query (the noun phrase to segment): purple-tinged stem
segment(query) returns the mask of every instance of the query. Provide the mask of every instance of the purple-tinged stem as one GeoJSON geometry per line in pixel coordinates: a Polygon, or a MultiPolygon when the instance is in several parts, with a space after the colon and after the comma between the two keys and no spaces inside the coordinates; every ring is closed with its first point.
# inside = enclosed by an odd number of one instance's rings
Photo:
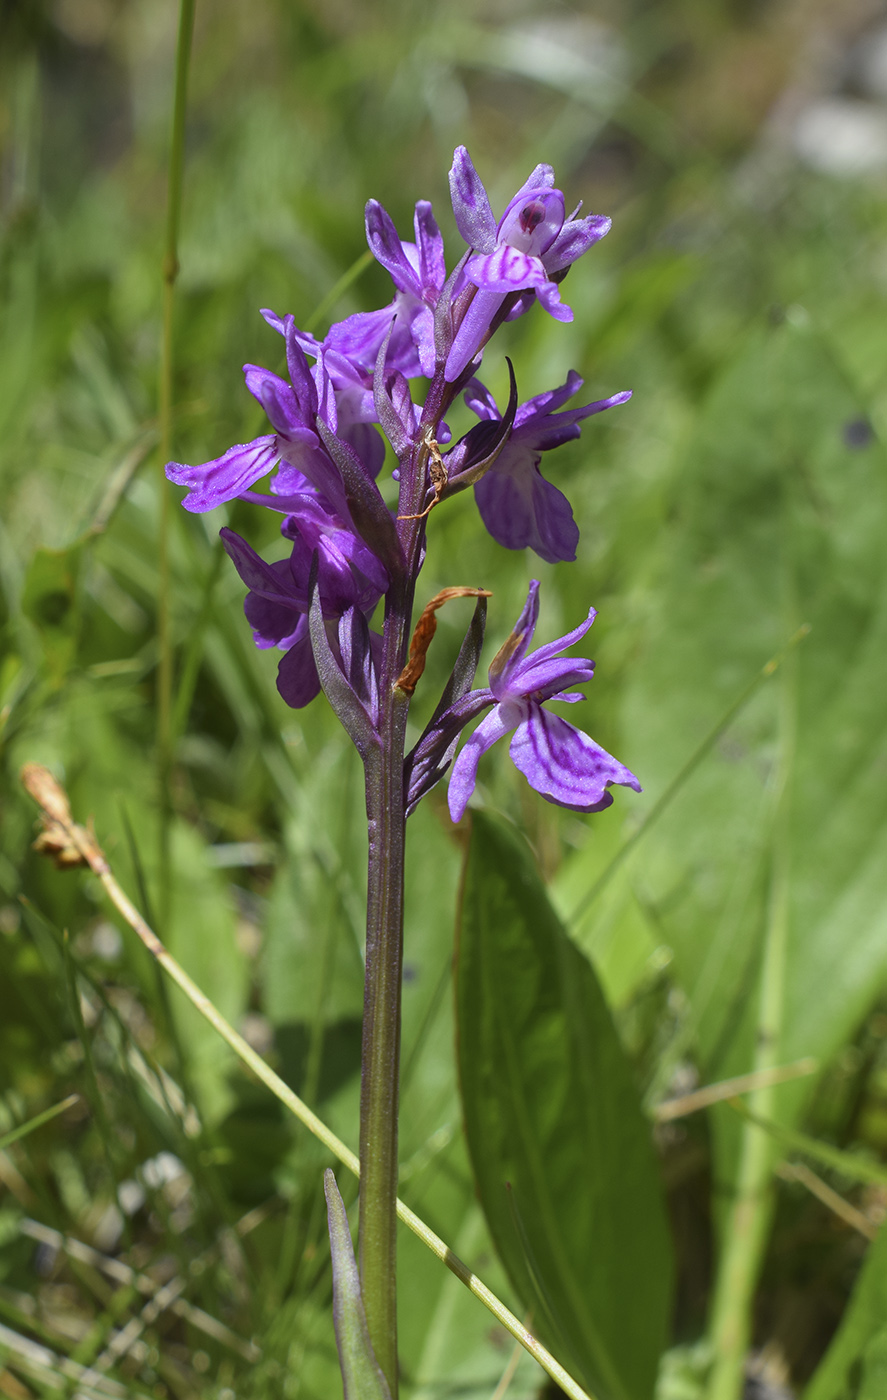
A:
{"type": "MultiPolygon", "coordinates": [[[[394,1400],[397,1396],[396,1249],[396,1206],[398,1167],[398,1123],[403,927],[405,829],[404,758],[409,697],[395,685],[407,660],[419,555],[425,521],[399,521],[399,530],[408,568],[402,578],[393,582],[386,597],[380,684],[379,747],[369,755],[366,768],[366,793],[369,839],[367,928],[361,1087],[359,1268],[368,1329],[378,1363],[386,1377],[394,1400]]],[[[423,441],[401,469],[400,514],[418,515],[426,490],[428,447],[423,441]]]]}
{"type": "Polygon", "coordinates": [[[382,673],[381,748],[372,755],[365,770],[369,841],[367,934],[362,1056],[360,1147],[360,1215],[359,1248],[362,1290],[370,1337],[394,1398],[397,1393],[396,1264],[396,1209],[403,914],[405,822],[403,767],[408,697],[395,695],[393,683],[401,671],[396,658],[403,654],[402,637],[410,622],[405,599],[387,598],[382,673]]]}

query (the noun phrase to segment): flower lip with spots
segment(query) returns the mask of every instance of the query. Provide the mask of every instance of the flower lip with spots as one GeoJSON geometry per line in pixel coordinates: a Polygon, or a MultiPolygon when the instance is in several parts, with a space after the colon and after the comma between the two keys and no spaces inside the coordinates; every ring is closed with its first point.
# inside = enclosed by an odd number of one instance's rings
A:
{"type": "Polygon", "coordinates": [[[525,606],[512,634],[491,664],[489,699],[495,706],[463,746],[453,768],[447,795],[452,820],[460,820],[474,789],[479,759],[498,739],[513,731],[509,752],[517,768],[547,801],[582,812],[600,811],[613,801],[607,789],[615,783],[641,791],[637,777],[580,730],[543,708],[545,701],[558,700],[570,703],[586,698],[568,687],[591,680],[595,666],[591,660],[558,655],[583,637],[594,621],[595,609],[590,609],[587,619],[571,632],[527,655],[537,622],[539,582],[533,580],[525,606]]]}
{"type": "Polygon", "coordinates": [[[610,230],[612,220],[603,216],[576,217],[581,204],[566,218],[564,194],[554,187],[554,171],[550,165],[540,163],[507,206],[497,225],[486,192],[465,147],[457,147],[449,179],[456,225],[472,251],[464,270],[464,278],[477,289],[462,317],[446,360],[446,380],[455,382],[483,347],[493,320],[507,295],[522,292],[530,294],[514,309],[517,314],[527,309],[534,295],[556,320],[572,321],[573,311],[560,300],[559,282],[569,266],[610,230]]]}

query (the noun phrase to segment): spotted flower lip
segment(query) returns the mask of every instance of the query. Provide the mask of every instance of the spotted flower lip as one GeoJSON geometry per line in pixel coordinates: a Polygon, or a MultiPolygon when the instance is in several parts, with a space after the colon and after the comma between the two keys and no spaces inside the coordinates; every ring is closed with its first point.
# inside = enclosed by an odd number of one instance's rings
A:
{"type": "Polygon", "coordinates": [[[445,370],[447,381],[455,382],[482,347],[492,321],[507,294],[532,291],[551,316],[560,321],[572,321],[573,311],[560,300],[558,273],[562,273],[610,230],[612,220],[603,216],[576,217],[578,208],[567,219],[563,193],[554,187],[554,171],[549,164],[538,165],[507,206],[497,225],[486,192],[465,147],[457,147],[450,175],[450,188],[457,227],[472,251],[463,274],[477,289],[460,323],[448,355],[445,370]]]}
{"type": "MultiPolygon", "coordinates": [[[[510,437],[490,469],[475,486],[475,499],[487,530],[498,543],[509,549],[531,548],[546,562],[575,561],[579,535],[569,502],[559,489],[542,476],[540,469],[541,454],[580,436],[582,420],[629,400],[632,391],[624,391],[584,406],[557,412],[581,387],[584,381],[575,371],[570,371],[563,385],[533,398],[518,407],[510,437]]],[[[470,381],[465,394],[466,403],[484,423],[499,422],[501,415],[493,397],[477,379],[470,381]]]]}
{"type": "Polygon", "coordinates": [[[586,635],[597,614],[591,608],[586,620],[568,634],[528,654],[538,618],[538,580],[531,583],[527,602],[510,637],[491,664],[489,692],[472,692],[461,704],[476,713],[481,696],[494,705],[490,714],[481,722],[462,747],[454,764],[448,790],[448,804],[452,820],[459,821],[475,788],[479,759],[497,740],[513,732],[509,752],[513,762],[536,791],[548,801],[583,813],[601,810],[612,803],[608,788],[616,783],[641,791],[637,777],[582,731],[542,707],[547,700],[560,700],[570,703],[586,698],[568,687],[591,680],[595,666],[590,660],[559,655],[586,635]]]}

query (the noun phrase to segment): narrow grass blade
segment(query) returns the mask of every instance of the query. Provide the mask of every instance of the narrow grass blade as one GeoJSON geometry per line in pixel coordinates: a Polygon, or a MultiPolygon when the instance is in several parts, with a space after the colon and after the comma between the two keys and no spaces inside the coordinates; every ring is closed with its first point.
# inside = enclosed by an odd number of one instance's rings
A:
{"type": "Polygon", "coordinates": [[[75,1093],[0,1137],[0,1151],[4,1151],[15,1142],[28,1135],[65,1111],[79,1101],[79,1095],[75,1093]]]}
{"type": "MultiPolygon", "coordinates": [[[[165,948],[116,881],[93,835],[73,820],[67,795],[49,771],[36,763],[25,764],[20,777],[26,789],[42,809],[45,826],[79,852],[82,864],[89,867],[99,880],[111,902],[158,963],[241,1060],[279,1100],[354,1176],[359,1176],[359,1159],[281,1079],[254,1049],[239,1035],[165,948]]],[[[533,1357],[570,1400],[594,1400],[504,1304],[414,1212],[398,1198],[397,1216],[426,1246],[446,1266],[533,1357]]]]}
{"type": "Polygon", "coordinates": [[[768,1133],[786,1146],[828,1166],[851,1180],[887,1186],[887,1168],[878,1163],[831,1146],[797,1130],[785,1127],[754,1112],[738,1099],[730,1100],[730,1106],[752,1124],[768,1133]]]}

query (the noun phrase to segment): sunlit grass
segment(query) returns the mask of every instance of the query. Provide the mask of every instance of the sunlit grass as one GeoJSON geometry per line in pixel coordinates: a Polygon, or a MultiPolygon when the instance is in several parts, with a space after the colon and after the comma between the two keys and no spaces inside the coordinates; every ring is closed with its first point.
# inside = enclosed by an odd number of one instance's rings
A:
{"type": "MultiPolygon", "coordinates": [[[[429,197],[451,237],[445,177],[454,144],[465,141],[499,201],[541,160],[553,160],[567,196],[615,217],[612,233],[564,284],[577,318],[568,329],[526,317],[505,338],[525,397],[581,372],[589,398],[632,387],[633,401],[596,422],[551,465],[583,529],[578,565],[553,567],[496,549],[486,537],[467,493],[433,515],[420,602],[449,584],[491,588],[488,660],[522,603],[529,571],[542,578],[547,636],[568,630],[594,602],[596,677],[579,722],[641,775],[645,796],[622,795],[601,820],[558,814],[493,761],[482,772],[482,798],[523,825],[564,909],[578,902],[746,682],[803,621],[814,625],[800,655],[785,1063],[811,1053],[829,1067],[813,1091],[784,1085],[775,1096],[782,1122],[848,1151],[884,1152],[884,735],[883,435],[887,421],[883,183],[811,176],[783,150],[767,164],[763,119],[784,89],[802,41],[786,22],[737,21],[730,6],[667,5],[632,15],[571,14],[574,65],[527,65],[542,12],[395,3],[314,11],[271,1],[198,9],[184,172],[172,427],[177,458],[200,462],[260,430],[240,365],[279,362],[279,342],[257,313],[265,305],[307,321],[335,288],[334,317],[388,300],[385,274],[373,266],[340,285],[363,252],[362,203],[378,196],[405,231],[415,198],[429,197]]],[[[88,876],[56,870],[30,850],[34,815],[15,778],[24,760],[43,761],[64,777],[81,820],[89,815],[128,892],[152,920],[162,908],[155,766],[160,487],[156,446],[164,215],[176,7],[69,0],[4,10],[9,40],[0,45],[0,201],[0,750],[4,770],[0,862],[2,1137],[76,1092],[78,1102],[0,1152],[0,1312],[4,1394],[72,1393],[264,1398],[339,1394],[321,1177],[326,1159],[116,929],[88,876]]],[[[239,581],[217,551],[219,519],[186,518],[172,495],[168,605],[173,656],[170,948],[226,1016],[349,1145],[356,1141],[365,845],[359,771],[323,705],[288,712],[274,689],[275,658],[252,647],[239,581]]],[[[766,826],[777,730],[769,691],[748,707],[575,936],[599,967],[643,1087],[684,1088],[750,1070],[753,995],[773,860],[766,826]]],[[[454,1077],[449,969],[461,855],[438,791],[411,822],[405,993],[404,1198],[513,1304],[474,1198],[454,1077]]],[[[810,1374],[839,1315],[865,1244],[796,1185],[780,1185],[754,1340],[781,1348],[798,1384],[810,1374]],[[789,1326],[786,1308],[801,1289],[807,1321],[789,1326]]],[[[402,1332],[406,1394],[491,1396],[510,1361],[505,1336],[412,1240],[403,1241],[402,1332]]],[[[681,1279],[674,1343],[702,1336],[711,1279],[710,1174],[727,1179],[741,1125],[725,1107],[662,1133],[663,1166],[675,1206],[681,1279]]],[[[444,613],[416,699],[417,725],[427,719],[459,641],[459,620],[444,613]]],[[[257,546],[272,545],[272,528],[239,504],[226,517],[257,546]]],[[[876,1223],[883,1203],[836,1175],[832,1182],[876,1223]]],[[[522,1359],[507,1394],[538,1395],[542,1375],[522,1359]]]]}

